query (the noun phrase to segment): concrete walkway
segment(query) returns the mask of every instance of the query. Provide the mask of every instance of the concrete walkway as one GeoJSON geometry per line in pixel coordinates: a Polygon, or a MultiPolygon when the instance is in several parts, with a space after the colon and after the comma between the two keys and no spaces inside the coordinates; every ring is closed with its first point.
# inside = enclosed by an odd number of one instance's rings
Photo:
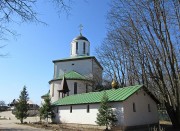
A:
{"type": "MultiPolygon", "coordinates": [[[[51,131],[49,130],[41,129],[32,127],[25,125],[17,124],[15,123],[20,123],[20,120],[17,120],[13,114],[12,115],[11,111],[6,111],[4,112],[0,112],[0,116],[8,119],[6,120],[0,120],[0,131],[51,131]]],[[[39,121],[39,118],[37,117],[28,117],[28,118],[23,121],[26,122],[35,122],[39,121]]]]}

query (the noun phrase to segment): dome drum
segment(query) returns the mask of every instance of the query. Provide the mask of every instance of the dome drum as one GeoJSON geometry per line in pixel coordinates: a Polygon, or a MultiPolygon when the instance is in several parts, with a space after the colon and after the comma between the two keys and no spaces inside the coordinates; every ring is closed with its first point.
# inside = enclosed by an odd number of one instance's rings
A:
{"type": "Polygon", "coordinates": [[[80,56],[89,56],[90,54],[90,43],[87,38],[83,36],[80,34],[81,35],[76,37],[76,39],[75,37],[71,43],[71,57],[80,56]]]}

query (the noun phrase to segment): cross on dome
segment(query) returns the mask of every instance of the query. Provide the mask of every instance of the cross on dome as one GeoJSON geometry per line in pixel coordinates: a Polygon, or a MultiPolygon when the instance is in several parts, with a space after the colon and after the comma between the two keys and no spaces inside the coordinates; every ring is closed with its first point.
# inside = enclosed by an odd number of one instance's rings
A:
{"type": "Polygon", "coordinates": [[[83,25],[81,23],[79,26],[80,35],[82,35],[83,25]]]}

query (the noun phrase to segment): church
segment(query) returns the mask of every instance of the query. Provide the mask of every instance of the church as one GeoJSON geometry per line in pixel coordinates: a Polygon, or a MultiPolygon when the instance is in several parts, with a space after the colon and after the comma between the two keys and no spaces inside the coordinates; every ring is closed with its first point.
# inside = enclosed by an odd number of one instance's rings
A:
{"type": "MultiPolygon", "coordinates": [[[[101,100],[104,93],[104,91],[94,92],[94,87],[102,84],[102,76],[103,68],[96,58],[96,57],[90,55],[90,44],[89,40],[80,33],[80,35],[74,38],[70,44],[71,46],[70,53],[70,57],[56,60],[53,61],[54,65],[54,72],[53,79],[49,81],[50,86],[50,90],[48,94],[51,98],[51,102],[53,103],[55,111],[55,118],[51,121],[58,123],[72,123],[85,124],[96,125],[96,119],[101,100]]],[[[108,96],[109,103],[117,117],[118,121],[117,121],[116,125],[122,127],[128,127],[144,125],[154,124],[159,122],[158,116],[157,105],[158,101],[152,94],[147,91],[143,85],[136,85],[122,88],[106,90],[106,93],[108,96]]],[[[43,99],[46,95],[42,96],[43,99]]]]}
{"type": "Polygon", "coordinates": [[[82,36],[82,34],[80,34],[80,35],[73,39],[71,43],[71,54],[69,58],[67,58],[56,60],[53,61],[54,65],[54,78],[49,82],[50,86],[50,89],[51,101],[54,102],[61,98],[63,98],[66,96],[78,94],[91,92],[93,91],[93,87],[97,84],[101,84],[102,82],[102,74],[103,68],[94,56],[90,56],[90,43],[86,37],[82,36]]]}

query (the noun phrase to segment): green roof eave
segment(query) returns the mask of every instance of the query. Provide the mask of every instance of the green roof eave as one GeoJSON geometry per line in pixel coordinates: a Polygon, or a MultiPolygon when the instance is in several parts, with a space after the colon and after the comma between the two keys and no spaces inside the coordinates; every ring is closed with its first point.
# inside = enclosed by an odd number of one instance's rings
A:
{"type": "Polygon", "coordinates": [[[49,92],[46,94],[41,96],[41,98],[49,97],[49,92]]]}
{"type": "Polygon", "coordinates": [[[67,80],[79,80],[88,81],[88,78],[87,78],[79,73],[75,71],[72,71],[68,72],[63,75],[62,75],[59,77],[48,82],[50,83],[54,81],[62,80],[64,76],[66,79],[67,80]]]}
{"type": "MultiPolygon", "coordinates": [[[[65,80],[79,80],[83,81],[81,80],[85,81],[89,81],[91,80],[85,79],[79,79],[75,78],[69,79],[68,78],[65,80]]],[[[61,79],[53,79],[48,82],[50,83],[56,81],[63,80],[61,79]]]]}
{"type": "MultiPolygon", "coordinates": [[[[60,99],[52,104],[55,106],[60,105],[75,105],[79,104],[96,103],[100,103],[104,93],[104,91],[100,91],[102,92],[93,92],[80,94],[68,96],[65,97],[60,99]]],[[[134,86],[131,86],[122,88],[106,90],[106,93],[108,97],[108,101],[111,102],[123,101],[130,97],[132,95],[144,86],[142,85],[138,85],[134,86]]]]}

